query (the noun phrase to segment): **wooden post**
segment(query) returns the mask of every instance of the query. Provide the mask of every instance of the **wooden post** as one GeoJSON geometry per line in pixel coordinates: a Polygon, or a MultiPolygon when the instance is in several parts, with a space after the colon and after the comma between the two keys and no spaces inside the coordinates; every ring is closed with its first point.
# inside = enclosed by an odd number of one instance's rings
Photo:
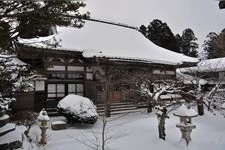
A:
{"type": "Polygon", "coordinates": [[[110,117],[111,116],[110,103],[110,88],[111,80],[111,76],[108,75],[109,69],[107,65],[105,76],[106,76],[106,92],[105,107],[105,115],[106,117],[110,117]]]}

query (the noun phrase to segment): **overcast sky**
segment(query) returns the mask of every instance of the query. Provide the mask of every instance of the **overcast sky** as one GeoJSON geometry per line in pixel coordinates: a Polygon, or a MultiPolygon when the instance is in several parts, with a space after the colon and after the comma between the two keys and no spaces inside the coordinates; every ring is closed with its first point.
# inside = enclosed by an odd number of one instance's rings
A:
{"type": "Polygon", "coordinates": [[[87,0],[86,3],[87,5],[85,9],[91,13],[91,17],[96,18],[118,22],[124,23],[133,26],[147,25],[154,19],[159,19],[166,23],[170,28],[174,34],[182,34],[182,31],[187,28],[191,28],[194,32],[196,36],[199,40],[198,41],[200,48],[208,33],[212,31],[218,33],[225,28],[225,9],[221,10],[218,6],[218,1],[212,0],[87,0]]]}

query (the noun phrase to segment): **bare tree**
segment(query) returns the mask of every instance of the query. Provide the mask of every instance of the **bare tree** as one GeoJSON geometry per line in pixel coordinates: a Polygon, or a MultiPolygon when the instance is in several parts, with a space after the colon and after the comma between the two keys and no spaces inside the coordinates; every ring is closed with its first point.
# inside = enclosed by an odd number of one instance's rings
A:
{"type": "Polygon", "coordinates": [[[28,111],[24,110],[26,111],[20,111],[14,114],[11,119],[19,124],[24,124],[22,125],[26,126],[26,131],[25,129],[24,133],[29,140],[30,141],[32,141],[31,137],[29,135],[30,130],[32,125],[34,124],[37,119],[37,115],[38,117],[37,113],[36,113],[32,111],[28,111]]]}
{"type": "MultiPolygon", "coordinates": [[[[178,94],[182,87],[179,86],[175,80],[166,80],[166,73],[164,77],[160,79],[158,75],[153,74],[152,71],[147,68],[137,68],[139,69],[132,68],[132,69],[113,66],[107,65],[104,69],[100,68],[96,70],[104,70],[101,80],[106,83],[106,91],[105,110],[104,115],[102,121],[103,125],[101,135],[102,133],[101,139],[102,137],[101,144],[101,149],[105,150],[104,149],[107,138],[105,138],[105,130],[107,125],[108,119],[110,112],[110,85],[116,82],[125,83],[132,85],[132,88],[124,89],[129,91],[127,92],[131,92],[135,93],[133,98],[138,102],[140,98],[146,100],[147,104],[147,112],[149,113],[153,111],[154,106],[160,106],[162,114],[156,114],[159,121],[158,127],[159,131],[159,137],[165,140],[165,121],[168,117],[167,113],[167,107],[173,106],[181,101],[179,101],[171,95],[175,93],[178,94]],[[166,93],[171,96],[168,96],[169,101],[163,101],[160,97],[166,93]]],[[[101,72],[103,71],[98,71],[101,72]]]]}
{"type": "Polygon", "coordinates": [[[196,101],[199,115],[203,115],[204,113],[204,106],[205,104],[208,110],[209,111],[213,112],[213,108],[211,106],[213,102],[213,98],[221,86],[224,79],[225,78],[220,77],[220,72],[222,72],[223,68],[225,68],[223,61],[223,59],[215,59],[209,60],[211,59],[207,60],[204,60],[200,62],[199,62],[198,66],[194,67],[178,69],[177,72],[179,78],[188,84],[191,85],[192,89],[191,87],[188,91],[184,91],[180,93],[188,99],[193,99],[196,101]],[[203,88],[210,85],[208,85],[209,80],[211,82],[213,87],[208,92],[203,88]]]}
{"type": "Polygon", "coordinates": [[[113,123],[117,121],[121,118],[125,116],[123,115],[117,117],[109,118],[104,115],[99,118],[101,121],[102,125],[100,129],[90,130],[90,132],[88,133],[81,132],[81,136],[77,139],[69,135],[71,138],[80,143],[83,144],[91,149],[96,150],[107,150],[109,144],[119,138],[126,136],[126,131],[117,130],[116,126],[120,126],[121,125],[117,123],[115,124],[113,123]],[[116,130],[118,131],[115,131],[116,130]]]}
{"type": "Polygon", "coordinates": [[[166,136],[165,129],[165,122],[166,118],[169,118],[168,114],[167,116],[167,111],[166,107],[156,107],[158,111],[156,113],[158,121],[158,128],[159,138],[163,139],[164,141],[166,136]]]}
{"type": "Polygon", "coordinates": [[[179,93],[183,87],[181,87],[175,84],[177,82],[169,82],[171,83],[162,82],[165,83],[161,85],[161,87],[155,89],[152,94],[148,89],[146,89],[144,90],[146,94],[147,94],[150,96],[151,100],[153,100],[156,112],[156,114],[158,121],[158,130],[159,138],[165,140],[166,136],[165,129],[166,119],[169,118],[168,113],[174,109],[177,105],[182,103],[183,101],[182,99],[178,99],[171,97],[169,101],[165,101],[160,98],[160,96],[166,93],[179,93]],[[167,109],[170,108],[170,110],[167,109]]]}

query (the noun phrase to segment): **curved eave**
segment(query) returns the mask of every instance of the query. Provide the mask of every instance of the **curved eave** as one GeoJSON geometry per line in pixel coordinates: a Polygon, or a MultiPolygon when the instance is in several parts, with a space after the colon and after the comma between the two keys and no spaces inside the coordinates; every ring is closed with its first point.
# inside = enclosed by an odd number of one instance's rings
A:
{"type": "Polygon", "coordinates": [[[73,49],[74,50],[68,49],[66,49],[58,47],[59,48],[47,47],[37,46],[26,44],[21,44],[21,43],[19,44],[28,47],[30,47],[35,49],[42,50],[47,52],[48,51],[57,51],[66,53],[67,52],[74,53],[79,52],[77,53],[81,53],[82,56],[87,59],[90,58],[105,58],[109,60],[125,62],[136,63],[136,62],[139,63],[149,64],[160,65],[175,66],[180,68],[181,67],[195,66],[198,63],[196,62],[183,62],[177,63],[165,61],[155,60],[149,60],[142,58],[144,59],[132,58],[118,57],[102,56],[98,56],[94,55],[90,57],[87,57],[83,56],[83,50],[73,49]]]}

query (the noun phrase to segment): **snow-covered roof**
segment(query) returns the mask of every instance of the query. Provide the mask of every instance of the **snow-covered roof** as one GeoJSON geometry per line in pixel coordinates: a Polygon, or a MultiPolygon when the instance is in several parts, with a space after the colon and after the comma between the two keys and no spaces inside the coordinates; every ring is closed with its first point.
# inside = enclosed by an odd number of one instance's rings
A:
{"type": "Polygon", "coordinates": [[[19,65],[23,66],[26,65],[24,62],[19,59],[14,55],[6,55],[0,54],[0,60],[7,59],[11,60],[7,62],[9,65],[19,65]]]}
{"type": "Polygon", "coordinates": [[[119,26],[97,22],[91,21],[86,21],[84,27],[80,29],[69,27],[57,27],[58,34],[47,37],[31,39],[19,39],[20,43],[40,48],[48,48],[60,50],[71,51],[75,51],[82,52],[83,57],[87,58],[98,57],[103,57],[112,59],[140,61],[148,63],[152,63],[173,65],[177,65],[185,63],[197,63],[198,59],[186,56],[182,54],[173,52],[158,46],[151,42],[146,38],[138,31],[134,29],[119,26]],[[40,41],[47,41],[53,43],[56,41],[60,41],[58,47],[53,47],[46,44],[46,42],[40,44],[40,41]]]}
{"type": "Polygon", "coordinates": [[[179,80],[183,81],[184,84],[195,84],[204,85],[208,83],[208,81],[206,80],[193,75],[186,74],[182,72],[181,72],[183,68],[179,69],[176,69],[176,76],[179,80]]]}
{"type": "Polygon", "coordinates": [[[214,72],[225,71],[225,57],[221,58],[219,58],[211,59],[203,60],[198,63],[196,67],[181,68],[180,71],[183,72],[191,72],[189,73],[198,72],[214,72]]]}

